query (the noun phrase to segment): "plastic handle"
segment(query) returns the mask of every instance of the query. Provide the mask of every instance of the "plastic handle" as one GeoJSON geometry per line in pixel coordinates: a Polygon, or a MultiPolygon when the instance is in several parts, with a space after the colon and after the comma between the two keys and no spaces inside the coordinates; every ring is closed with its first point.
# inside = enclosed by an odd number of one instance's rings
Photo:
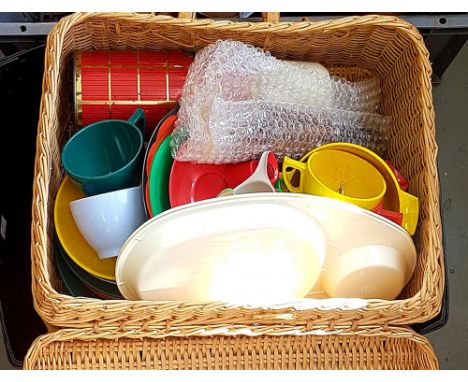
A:
{"type": "Polygon", "coordinates": [[[408,232],[411,236],[415,233],[418,222],[419,214],[419,202],[418,198],[404,191],[400,191],[399,195],[400,201],[400,210],[403,214],[403,218],[402,225],[408,232]]]}
{"type": "Polygon", "coordinates": [[[268,177],[268,164],[269,156],[270,152],[264,152],[261,157],[254,172],[252,174],[247,180],[254,181],[262,181],[266,182],[270,181],[268,177]]]}
{"type": "Polygon", "coordinates": [[[394,174],[401,189],[401,190],[406,191],[407,191],[409,187],[409,183],[401,174],[392,164],[390,161],[386,160],[385,162],[389,167],[394,174]]]}
{"type": "MultiPolygon", "coordinates": [[[[279,22],[280,18],[280,13],[278,12],[262,12],[262,20],[265,22],[279,22]]],[[[178,14],[178,18],[181,19],[185,19],[194,20],[196,17],[196,12],[179,12],[178,14]]]]}
{"type": "Polygon", "coordinates": [[[270,180],[272,184],[275,184],[278,179],[279,175],[279,168],[277,160],[275,155],[273,152],[269,152],[268,156],[267,167],[267,173],[270,180]]]}
{"type": "Polygon", "coordinates": [[[390,220],[399,225],[401,225],[403,220],[403,214],[400,212],[396,212],[384,209],[383,206],[383,201],[381,201],[372,211],[390,220]]]}
{"type": "Polygon", "coordinates": [[[127,121],[131,124],[137,127],[141,132],[144,138],[145,133],[145,129],[146,123],[144,111],[140,108],[137,108],[133,114],[131,115],[127,121]]]}
{"type": "Polygon", "coordinates": [[[303,192],[303,185],[304,173],[307,169],[307,164],[299,161],[294,160],[288,157],[284,157],[283,164],[283,179],[286,186],[290,191],[298,193],[303,192]],[[299,171],[300,175],[299,186],[297,187],[293,186],[290,181],[294,172],[287,172],[288,168],[291,168],[295,170],[299,171]]]}
{"type": "Polygon", "coordinates": [[[260,159],[254,172],[246,180],[233,189],[234,194],[238,194],[254,192],[275,192],[274,188],[271,181],[268,176],[268,168],[270,157],[272,153],[267,151],[262,154],[260,159]]]}

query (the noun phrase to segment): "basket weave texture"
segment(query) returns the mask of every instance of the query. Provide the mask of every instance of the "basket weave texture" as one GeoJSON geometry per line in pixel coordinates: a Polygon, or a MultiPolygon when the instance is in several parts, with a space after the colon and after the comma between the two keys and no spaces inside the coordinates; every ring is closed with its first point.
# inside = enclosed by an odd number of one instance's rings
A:
{"type": "Polygon", "coordinates": [[[273,324],[305,325],[309,328],[327,328],[332,330],[336,326],[348,326],[355,330],[368,325],[408,324],[426,321],[437,315],[441,307],[444,284],[442,239],[439,205],[439,189],[436,159],[437,154],[431,84],[431,68],[423,39],[415,27],[397,18],[388,16],[364,16],[317,22],[240,22],[179,19],[162,15],[108,13],[86,14],[78,13],[62,19],[50,33],[47,44],[41,106],[37,140],[32,212],[32,257],[33,291],[35,307],[45,322],[52,326],[73,328],[114,329],[123,333],[131,329],[137,331],[163,325],[167,327],[186,325],[204,326],[215,325],[233,326],[258,324],[265,325],[265,334],[274,330],[273,324]],[[137,49],[142,50],[180,49],[193,52],[219,39],[236,39],[262,48],[281,58],[321,62],[330,69],[331,73],[355,80],[377,75],[381,82],[383,97],[379,112],[392,117],[390,140],[387,156],[411,183],[410,192],[420,199],[420,222],[414,238],[418,253],[417,266],[413,277],[396,301],[369,300],[366,307],[358,309],[296,309],[290,306],[267,309],[235,307],[216,302],[201,304],[183,302],[111,301],[66,296],[54,268],[52,237],[54,232],[53,211],[55,197],[63,176],[60,155],[63,145],[75,130],[73,110],[73,67],[74,53],[79,50],[137,49]]]}
{"type": "Polygon", "coordinates": [[[85,369],[91,370],[100,369],[114,370],[131,369],[161,369],[165,370],[184,369],[329,369],[438,369],[438,363],[432,348],[426,339],[410,330],[402,328],[376,329],[363,330],[358,333],[345,331],[340,334],[316,335],[303,333],[299,335],[283,334],[298,329],[290,327],[276,328],[275,335],[259,335],[264,328],[256,328],[256,336],[235,334],[247,328],[232,328],[230,333],[222,335],[210,335],[210,331],[219,333],[215,327],[206,327],[202,335],[198,328],[187,327],[176,331],[157,330],[150,333],[103,331],[99,332],[70,329],[65,329],[40,337],[34,342],[25,359],[24,368],[29,369],[64,369],[68,370],[85,369]]]}

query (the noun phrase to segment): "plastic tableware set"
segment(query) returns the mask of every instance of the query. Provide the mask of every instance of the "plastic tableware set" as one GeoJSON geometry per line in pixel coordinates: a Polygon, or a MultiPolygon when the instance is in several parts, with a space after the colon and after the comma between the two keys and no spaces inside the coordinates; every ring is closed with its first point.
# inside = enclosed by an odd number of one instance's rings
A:
{"type": "MultiPolygon", "coordinates": [[[[182,91],[179,108],[173,109],[160,120],[145,144],[145,112],[138,107],[127,121],[111,119],[95,122],[77,131],[63,147],[62,162],[67,173],[57,195],[54,215],[57,234],[57,266],[69,290],[77,278],[88,290],[79,289],[75,294],[92,293],[98,298],[119,298],[151,300],[224,301],[236,304],[266,305],[308,298],[351,298],[396,299],[412,276],[416,263],[416,250],[410,235],[414,234],[418,220],[418,199],[407,192],[409,183],[393,166],[373,151],[355,142],[365,142],[382,150],[386,143],[388,118],[377,114],[379,88],[372,82],[351,84],[331,77],[322,65],[309,65],[265,58],[262,52],[226,42],[197,52],[182,91]],[[230,66],[214,66],[206,83],[196,80],[203,74],[199,65],[217,63],[224,50],[249,56],[265,67],[244,73],[230,66]],[[302,88],[288,101],[278,94],[271,94],[274,85],[286,80],[279,69],[289,71],[291,82],[303,77],[311,87],[307,90],[315,101],[304,101],[308,93],[302,88]],[[209,89],[217,80],[223,87],[208,99],[209,89]],[[263,110],[264,122],[251,118],[259,109],[263,110]],[[272,126],[277,133],[263,133],[265,126],[272,126]],[[202,121],[196,105],[205,107],[202,121]],[[233,110],[238,114],[238,124],[231,119],[233,110]],[[233,137],[244,141],[230,145],[233,137]]],[[[285,91],[293,91],[282,82],[285,91]]]]}

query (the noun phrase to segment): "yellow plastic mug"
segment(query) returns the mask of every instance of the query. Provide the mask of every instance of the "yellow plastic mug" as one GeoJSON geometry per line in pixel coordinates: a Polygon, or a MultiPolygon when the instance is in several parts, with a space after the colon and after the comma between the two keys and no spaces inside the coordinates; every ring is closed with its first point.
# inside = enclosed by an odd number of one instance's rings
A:
{"type": "MultiPolygon", "coordinates": [[[[384,197],[384,208],[393,211],[400,211],[403,215],[403,220],[401,226],[407,230],[410,235],[414,234],[417,227],[419,215],[419,202],[418,198],[400,189],[398,181],[393,172],[383,159],[367,148],[357,145],[349,143],[340,142],[338,143],[332,143],[316,148],[313,152],[317,152],[321,150],[328,150],[332,149],[347,152],[356,155],[372,164],[385,178],[387,185],[387,191],[384,197]]],[[[304,162],[307,160],[308,153],[300,160],[304,162]]]]}
{"type": "MultiPolygon", "coordinates": [[[[301,162],[306,163],[310,155],[321,150],[335,150],[344,151],[358,156],[372,164],[382,175],[385,179],[387,184],[387,191],[383,199],[383,204],[384,208],[391,211],[400,212],[404,215],[401,225],[412,236],[415,232],[417,227],[419,216],[419,202],[418,198],[400,189],[398,181],[394,173],[382,158],[370,150],[364,147],[355,144],[342,142],[336,143],[331,143],[318,147],[304,155],[301,159],[301,162]]],[[[289,179],[295,178],[297,171],[293,170],[289,173],[289,179]]]]}
{"type": "Polygon", "coordinates": [[[296,192],[329,197],[348,202],[369,210],[377,206],[385,194],[386,190],[386,182],[381,173],[371,164],[358,156],[342,151],[329,149],[311,153],[306,163],[294,160],[288,157],[284,157],[283,166],[284,181],[290,192],[296,192]],[[300,172],[299,184],[297,187],[291,184],[291,168],[300,172]]]}

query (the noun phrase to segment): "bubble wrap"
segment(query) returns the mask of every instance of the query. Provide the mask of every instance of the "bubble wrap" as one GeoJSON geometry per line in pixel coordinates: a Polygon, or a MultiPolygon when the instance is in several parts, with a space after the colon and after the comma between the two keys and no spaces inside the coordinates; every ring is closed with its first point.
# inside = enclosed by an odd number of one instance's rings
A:
{"type": "Polygon", "coordinates": [[[380,101],[380,89],[377,79],[353,83],[329,75],[328,71],[311,65],[279,60],[257,48],[235,41],[219,41],[208,46],[196,54],[185,83],[180,101],[180,108],[171,144],[173,157],[178,160],[202,163],[233,163],[257,158],[266,150],[274,151],[280,161],[286,155],[297,159],[316,146],[331,142],[349,142],[359,144],[382,154],[386,148],[389,119],[375,113],[380,101]]]}

